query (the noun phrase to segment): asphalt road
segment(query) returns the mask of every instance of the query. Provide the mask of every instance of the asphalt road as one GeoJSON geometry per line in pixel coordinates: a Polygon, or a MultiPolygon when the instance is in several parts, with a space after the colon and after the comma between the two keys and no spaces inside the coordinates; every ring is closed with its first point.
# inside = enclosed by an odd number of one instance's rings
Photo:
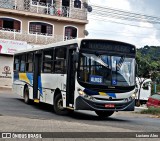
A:
{"type": "Polygon", "coordinates": [[[25,104],[21,98],[17,95],[13,94],[9,92],[0,92],[0,131],[2,132],[31,131],[41,132],[42,131],[51,131],[49,132],[55,131],[59,132],[60,131],[67,131],[71,132],[76,131],[81,132],[79,131],[96,132],[122,132],[134,132],[138,131],[147,132],[160,132],[160,119],[152,117],[148,115],[144,115],[133,112],[118,112],[114,113],[111,117],[104,119],[100,119],[94,112],[86,111],[81,111],[75,112],[71,115],[67,116],[60,116],[55,114],[52,109],[52,105],[42,104],[33,104],[29,105],[25,104]]]}

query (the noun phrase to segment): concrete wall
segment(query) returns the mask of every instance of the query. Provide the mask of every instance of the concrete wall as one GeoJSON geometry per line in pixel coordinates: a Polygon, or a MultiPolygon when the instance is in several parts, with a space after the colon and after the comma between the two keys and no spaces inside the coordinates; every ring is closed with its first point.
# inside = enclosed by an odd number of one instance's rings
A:
{"type": "Polygon", "coordinates": [[[12,80],[13,78],[12,79],[13,73],[13,57],[11,56],[5,55],[7,56],[0,54],[0,87],[4,87],[11,88],[12,86],[12,80]]]}
{"type": "Polygon", "coordinates": [[[78,31],[78,38],[83,38],[84,36],[83,32],[85,28],[85,24],[80,23],[76,23],[68,21],[69,22],[65,21],[67,22],[63,21],[59,21],[52,19],[44,19],[40,17],[35,17],[37,18],[33,17],[21,16],[12,14],[4,13],[0,13],[0,18],[3,17],[7,17],[14,18],[21,21],[22,23],[22,29],[21,29],[23,33],[24,31],[28,32],[29,28],[29,21],[33,21],[46,22],[54,25],[53,34],[58,35],[64,35],[64,27],[68,25],[70,25],[76,27],[77,27],[78,31]]]}

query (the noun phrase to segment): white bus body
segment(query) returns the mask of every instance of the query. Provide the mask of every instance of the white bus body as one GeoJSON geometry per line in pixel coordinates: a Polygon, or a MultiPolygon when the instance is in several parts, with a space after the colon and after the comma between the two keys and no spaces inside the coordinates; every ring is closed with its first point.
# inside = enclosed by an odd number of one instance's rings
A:
{"type": "Polygon", "coordinates": [[[36,102],[42,102],[54,105],[54,109],[56,113],[61,114],[65,114],[69,111],[66,109],[79,110],[92,110],[96,112],[99,116],[107,117],[112,115],[116,111],[133,111],[135,103],[134,95],[135,87],[135,47],[132,45],[120,42],[107,40],[79,39],[75,39],[77,40],[72,40],[48,45],[40,47],[17,52],[14,56],[14,77],[13,88],[14,92],[22,96],[27,104],[30,100],[34,100],[36,102]],[[115,46],[121,48],[115,51],[115,46]],[[96,48],[100,46],[100,50],[96,48]],[[111,46],[106,46],[109,44],[111,46]],[[93,51],[97,50],[97,52],[93,51]]]}

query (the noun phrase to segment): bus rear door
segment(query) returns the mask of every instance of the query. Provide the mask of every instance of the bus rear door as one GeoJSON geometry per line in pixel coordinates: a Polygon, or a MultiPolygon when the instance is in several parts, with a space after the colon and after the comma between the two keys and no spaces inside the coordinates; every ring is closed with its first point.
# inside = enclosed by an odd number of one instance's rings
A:
{"type": "Polygon", "coordinates": [[[38,52],[35,52],[34,59],[34,65],[33,80],[33,96],[34,102],[40,103],[39,102],[40,98],[40,94],[39,96],[38,92],[41,88],[41,76],[40,78],[41,74],[41,63],[42,53],[40,51],[36,51],[38,52]]]}

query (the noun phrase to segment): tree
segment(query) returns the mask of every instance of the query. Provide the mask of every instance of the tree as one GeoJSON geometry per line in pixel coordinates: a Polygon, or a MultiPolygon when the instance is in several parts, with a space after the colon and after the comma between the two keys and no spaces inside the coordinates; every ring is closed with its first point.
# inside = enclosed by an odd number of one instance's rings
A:
{"type": "Polygon", "coordinates": [[[150,78],[150,71],[151,67],[149,62],[148,61],[148,60],[143,58],[140,53],[137,53],[136,60],[136,61],[138,65],[138,71],[137,75],[138,81],[140,88],[138,90],[138,98],[136,102],[136,106],[140,106],[140,94],[143,82],[147,79],[150,78]]]}
{"type": "Polygon", "coordinates": [[[143,82],[148,78],[151,78],[153,82],[154,81],[157,81],[155,82],[160,83],[160,47],[150,46],[144,46],[144,48],[137,49],[137,54],[136,59],[138,66],[138,72],[137,76],[138,78],[138,82],[140,86],[140,89],[138,91],[138,99],[136,104],[139,105],[140,105],[140,99],[139,101],[140,96],[140,92],[142,87],[143,82]],[[143,78],[145,79],[142,79],[143,78]]]}

